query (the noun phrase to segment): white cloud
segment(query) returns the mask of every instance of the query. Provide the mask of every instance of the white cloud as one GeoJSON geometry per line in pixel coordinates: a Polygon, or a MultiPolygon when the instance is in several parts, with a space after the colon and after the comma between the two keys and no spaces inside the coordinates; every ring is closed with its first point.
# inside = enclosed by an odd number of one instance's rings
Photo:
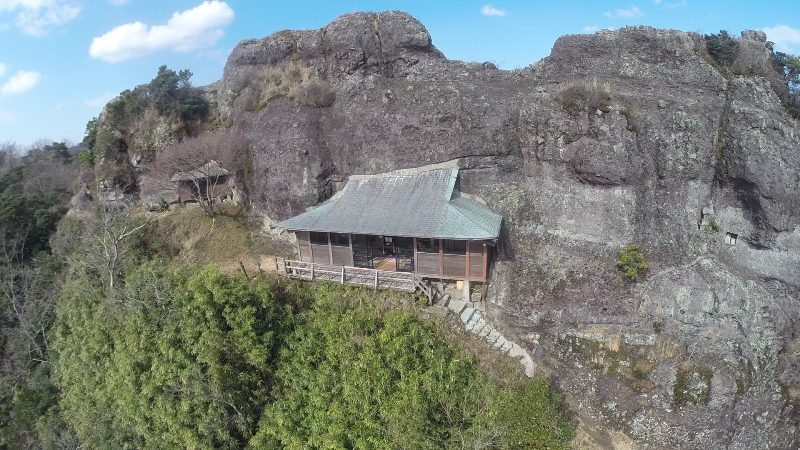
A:
{"type": "Polygon", "coordinates": [[[1,110],[0,111],[0,124],[9,123],[13,122],[15,118],[14,115],[9,112],[1,110]]]}
{"type": "Polygon", "coordinates": [[[119,26],[101,36],[93,38],[89,51],[92,57],[113,63],[144,56],[160,50],[169,50],[179,52],[189,52],[213,45],[223,36],[223,28],[231,23],[234,17],[234,12],[226,2],[214,0],[204,2],[194,8],[173,14],[166,25],[147,25],[141,22],[130,23],[119,26]]]}
{"type": "Polygon", "coordinates": [[[65,102],[61,102],[54,105],[53,109],[56,111],[61,111],[65,109],[69,105],[65,102]]]}
{"type": "Polygon", "coordinates": [[[84,102],[86,106],[97,109],[104,107],[109,101],[116,97],[116,95],[112,93],[105,93],[95,98],[85,100],[84,102]]]}
{"type": "Polygon", "coordinates": [[[582,30],[583,33],[590,34],[594,33],[600,30],[599,26],[597,25],[587,25],[589,26],[585,26],[582,30]]]}
{"type": "Polygon", "coordinates": [[[761,29],[766,33],[769,40],[775,43],[776,50],[784,52],[795,52],[800,51],[800,29],[794,28],[783,24],[779,24],[773,27],[768,27],[761,29]]]}
{"type": "Polygon", "coordinates": [[[130,2],[130,0],[107,0],[108,3],[113,6],[123,6],[130,2]]]}
{"type": "MultiPolygon", "coordinates": [[[[14,21],[17,27],[25,33],[37,37],[44,36],[54,27],[60,26],[74,19],[80,14],[81,8],[74,0],[0,0],[0,12],[6,12],[17,13],[14,21]]],[[[7,23],[2,26],[7,28],[7,23]]]]}
{"type": "Polygon", "coordinates": [[[7,67],[5,64],[1,63],[0,64],[0,77],[2,77],[7,71],[7,67]]]}
{"type": "Polygon", "coordinates": [[[677,2],[672,3],[668,3],[666,6],[671,9],[673,9],[680,8],[688,6],[688,1],[686,0],[682,0],[677,2]]]}
{"type": "Polygon", "coordinates": [[[21,94],[34,88],[41,81],[42,77],[40,73],[32,71],[19,71],[7,80],[4,84],[0,85],[0,96],[21,94]]]}
{"type": "Polygon", "coordinates": [[[490,4],[485,4],[481,9],[481,14],[486,16],[501,17],[507,15],[507,11],[503,9],[499,9],[490,4]]]}
{"type": "Polygon", "coordinates": [[[607,17],[612,17],[628,19],[644,16],[644,14],[638,6],[633,6],[629,8],[623,8],[617,9],[613,11],[606,11],[603,15],[607,17]]]}

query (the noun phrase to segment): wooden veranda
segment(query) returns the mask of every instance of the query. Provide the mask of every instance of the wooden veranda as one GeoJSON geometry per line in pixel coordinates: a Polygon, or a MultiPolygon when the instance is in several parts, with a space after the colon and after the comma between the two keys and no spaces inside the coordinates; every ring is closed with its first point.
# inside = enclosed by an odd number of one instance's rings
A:
{"type": "Polygon", "coordinates": [[[434,290],[419,277],[413,273],[331,265],[289,260],[286,260],[284,266],[285,274],[292,278],[311,281],[327,281],[342,284],[347,284],[371,287],[375,289],[387,289],[408,292],[419,292],[427,298],[429,303],[434,302],[434,290]]]}

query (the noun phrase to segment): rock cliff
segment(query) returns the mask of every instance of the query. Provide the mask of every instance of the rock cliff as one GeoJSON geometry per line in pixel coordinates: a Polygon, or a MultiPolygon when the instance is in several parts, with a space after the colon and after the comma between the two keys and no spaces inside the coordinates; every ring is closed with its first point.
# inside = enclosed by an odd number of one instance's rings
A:
{"type": "Polygon", "coordinates": [[[231,52],[222,80],[206,88],[219,120],[242,130],[251,141],[252,184],[250,195],[255,210],[272,220],[291,216],[329,197],[352,174],[381,172],[460,158],[462,191],[478,194],[504,216],[504,233],[493,269],[489,311],[500,328],[525,344],[566,395],[582,423],[580,441],[585,446],[668,448],[797,448],[800,410],[800,125],[786,114],[776,93],[785,88],[769,64],[770,49],[762,32],[743,32],[737,64],[752,76],[724,77],[712,63],[700,34],[640,27],[558,38],[549,57],[523,70],[505,71],[492,65],[447,60],[434,46],[425,26],[404,12],[347,14],[318,30],[278,32],[263,39],[243,41],[231,52]],[[651,268],[645,280],[631,283],[614,267],[618,252],[626,243],[637,243],[651,268]]]}

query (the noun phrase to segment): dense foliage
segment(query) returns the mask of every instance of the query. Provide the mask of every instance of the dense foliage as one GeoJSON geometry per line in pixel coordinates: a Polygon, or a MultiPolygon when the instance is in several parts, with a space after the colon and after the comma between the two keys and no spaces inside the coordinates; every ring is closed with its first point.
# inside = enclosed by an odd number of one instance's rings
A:
{"type": "Polygon", "coordinates": [[[800,56],[787,54],[780,52],[775,52],[774,64],[778,70],[786,76],[788,89],[788,99],[784,102],[788,112],[795,118],[800,118],[800,56]]]}
{"type": "Polygon", "coordinates": [[[710,34],[704,35],[706,43],[707,50],[712,59],[717,63],[719,67],[727,70],[731,70],[739,50],[739,43],[737,39],[731,36],[727,30],[722,30],[717,34],[710,34]]]}
{"type": "Polygon", "coordinates": [[[126,140],[136,127],[138,122],[147,111],[152,110],[153,114],[167,118],[181,126],[184,134],[191,134],[191,130],[208,117],[209,105],[198,88],[193,87],[190,81],[192,74],[189,70],[174,71],[166,66],[160,66],[154,79],[133,89],[124,91],[106,104],[103,115],[99,118],[93,118],[87,124],[83,143],[91,149],[91,155],[82,156],[81,160],[88,163],[96,161],[95,155],[110,158],[116,157],[118,153],[127,151],[129,144],[126,140]]]}
{"type": "Polygon", "coordinates": [[[61,402],[66,417],[84,443],[93,448],[181,448],[192,447],[237,448],[252,435],[256,421],[269,398],[274,355],[283,324],[288,323],[278,290],[269,289],[265,283],[252,283],[208,270],[200,271],[190,276],[148,262],[127,275],[125,288],[114,302],[109,300],[99,284],[87,290],[86,280],[70,284],[65,291],[58,309],[59,319],[55,342],[59,358],[55,377],[62,390],[61,402]]]}
{"type": "Polygon", "coordinates": [[[100,284],[77,278],[64,291],[58,310],[56,381],[62,393],[63,416],[88,447],[184,448],[188,447],[251,448],[459,448],[481,446],[492,448],[564,448],[572,437],[571,425],[561,417],[558,400],[540,379],[519,386],[493,384],[478,370],[476,361],[447,338],[440,327],[422,320],[412,309],[379,307],[370,291],[326,287],[310,288],[288,286],[277,281],[249,281],[207,269],[192,273],[166,269],[153,262],[143,264],[127,275],[125,290],[109,298],[100,284]]]}
{"type": "Polygon", "coordinates": [[[49,239],[64,212],[75,183],[77,168],[64,143],[40,144],[23,155],[12,145],[4,145],[0,155],[0,270],[0,448],[23,448],[47,445],[57,439],[65,443],[70,439],[66,436],[60,437],[65,428],[57,413],[57,392],[50,380],[50,359],[49,338],[54,316],[54,305],[60,285],[63,261],[49,253],[49,239]]]}
{"type": "Polygon", "coordinates": [[[557,399],[540,379],[512,387],[490,383],[478,369],[474,360],[446,338],[446,334],[433,324],[422,322],[411,309],[395,308],[381,309],[362,291],[323,287],[317,290],[314,305],[300,315],[299,325],[288,337],[278,360],[275,399],[264,412],[258,433],[250,443],[256,448],[524,448],[564,448],[571,438],[572,429],[560,416],[557,399]]]}

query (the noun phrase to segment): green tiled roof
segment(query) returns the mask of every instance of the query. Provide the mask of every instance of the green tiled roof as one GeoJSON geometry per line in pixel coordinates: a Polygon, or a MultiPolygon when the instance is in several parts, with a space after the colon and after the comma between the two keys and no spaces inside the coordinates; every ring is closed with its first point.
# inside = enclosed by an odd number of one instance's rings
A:
{"type": "Polygon", "coordinates": [[[459,171],[453,162],[414,169],[407,169],[375,175],[359,175],[351,176],[345,187],[329,200],[299,215],[278,223],[276,227],[294,231],[312,231],[429,238],[466,239],[498,239],[502,218],[478,200],[454,190],[459,171]]]}

